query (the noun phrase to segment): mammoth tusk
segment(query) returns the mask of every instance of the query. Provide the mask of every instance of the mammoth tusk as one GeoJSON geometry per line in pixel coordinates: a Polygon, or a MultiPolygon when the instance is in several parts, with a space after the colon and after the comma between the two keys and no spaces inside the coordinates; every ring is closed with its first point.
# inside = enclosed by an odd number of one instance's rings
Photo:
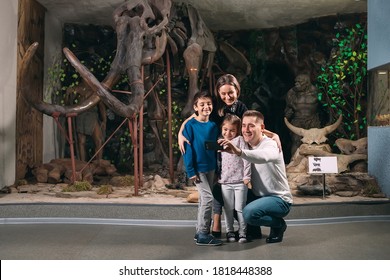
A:
{"type": "Polygon", "coordinates": [[[37,49],[39,44],[35,42],[28,48],[22,59],[19,75],[19,85],[21,85],[21,95],[24,100],[34,108],[40,112],[50,116],[57,115],[64,116],[68,114],[73,113],[79,114],[88,110],[97,105],[100,100],[99,96],[93,95],[76,105],[68,106],[63,106],[54,104],[50,104],[43,101],[29,94],[29,84],[27,79],[28,67],[37,49]]]}
{"type": "Polygon", "coordinates": [[[18,82],[22,81],[22,77],[25,77],[21,74],[23,74],[27,73],[27,69],[31,60],[35,53],[39,45],[39,43],[37,42],[33,42],[26,51],[22,58],[21,63],[20,71],[18,76],[19,80],[18,82]]]}
{"type": "Polygon", "coordinates": [[[297,127],[293,125],[288,121],[286,117],[284,117],[284,120],[287,127],[294,133],[298,135],[303,137],[304,135],[304,129],[300,128],[297,127]]]}
{"type": "Polygon", "coordinates": [[[77,58],[68,48],[64,48],[64,53],[70,62],[87,84],[91,87],[107,106],[120,116],[124,117],[129,118],[133,117],[139,110],[142,105],[143,100],[143,96],[139,97],[135,100],[133,104],[126,105],[123,103],[109,92],[104,84],[100,83],[97,79],[77,58]]]}
{"type": "Polygon", "coordinates": [[[107,89],[104,87],[102,85],[90,71],[82,64],[80,62],[76,57],[68,48],[64,48],[63,51],[65,55],[70,62],[85,81],[94,91],[99,91],[97,90],[103,91],[108,93],[107,89]]]}

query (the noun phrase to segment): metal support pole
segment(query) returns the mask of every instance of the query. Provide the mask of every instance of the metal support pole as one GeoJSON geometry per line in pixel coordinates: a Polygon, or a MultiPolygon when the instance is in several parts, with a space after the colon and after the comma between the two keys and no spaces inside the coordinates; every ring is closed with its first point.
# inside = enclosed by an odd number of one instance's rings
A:
{"type": "MultiPolygon", "coordinates": [[[[143,145],[143,122],[144,118],[143,117],[144,107],[142,106],[140,110],[139,117],[139,127],[138,125],[139,132],[138,136],[139,144],[139,154],[138,158],[139,162],[139,186],[142,187],[143,185],[143,145]]],[[[135,129],[137,129],[137,124],[134,126],[136,126],[135,129]]]]}
{"type": "Polygon", "coordinates": [[[326,184],[325,183],[325,173],[323,173],[323,199],[325,199],[326,184]]]}
{"type": "Polygon", "coordinates": [[[75,164],[74,145],[73,137],[72,124],[72,117],[76,117],[78,115],[75,113],[71,113],[66,115],[68,123],[68,137],[69,141],[71,158],[72,168],[72,177],[71,179],[72,183],[75,183],[76,179],[76,168],[75,164]]]}
{"type": "MultiPolygon", "coordinates": [[[[144,119],[143,115],[144,111],[144,105],[143,101],[142,103],[139,114],[139,127],[138,125],[139,133],[138,139],[139,141],[139,159],[138,157],[139,163],[139,187],[142,187],[143,185],[143,138],[143,127],[144,119]]],[[[141,78],[143,82],[144,80],[144,66],[142,66],[141,69],[141,78]]],[[[135,128],[136,130],[137,128],[137,124],[135,128]]],[[[137,194],[135,195],[138,195],[138,191],[137,189],[137,194]]]]}
{"type": "Polygon", "coordinates": [[[172,119],[172,104],[171,83],[171,74],[169,53],[167,49],[166,53],[166,57],[167,63],[166,61],[167,67],[167,85],[168,101],[167,99],[168,107],[168,126],[169,156],[169,165],[170,183],[173,184],[174,182],[174,178],[173,157],[173,150],[172,119]]]}
{"type": "Polygon", "coordinates": [[[138,144],[137,137],[138,139],[137,132],[137,122],[136,115],[135,117],[130,120],[131,119],[128,119],[128,123],[132,141],[133,142],[133,146],[134,166],[134,195],[138,197],[139,181],[139,168],[138,163],[139,165],[138,156],[138,144]]]}

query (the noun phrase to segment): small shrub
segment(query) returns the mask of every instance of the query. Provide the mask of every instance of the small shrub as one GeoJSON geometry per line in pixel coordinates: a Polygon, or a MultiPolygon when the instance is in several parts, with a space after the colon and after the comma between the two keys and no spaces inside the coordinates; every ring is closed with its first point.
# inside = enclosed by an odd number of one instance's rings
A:
{"type": "Polygon", "coordinates": [[[85,191],[89,191],[92,189],[92,185],[89,182],[85,181],[77,181],[73,184],[69,185],[63,188],[62,192],[76,192],[85,191]]]}

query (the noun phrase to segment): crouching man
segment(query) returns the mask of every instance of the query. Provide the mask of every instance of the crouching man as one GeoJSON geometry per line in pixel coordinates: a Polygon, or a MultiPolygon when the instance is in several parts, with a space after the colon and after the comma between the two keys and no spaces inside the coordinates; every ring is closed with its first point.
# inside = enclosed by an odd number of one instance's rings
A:
{"type": "Polygon", "coordinates": [[[283,218],[289,214],[293,201],[292,195],[288,183],[284,161],[283,154],[278,148],[277,143],[263,134],[265,128],[264,121],[264,117],[259,111],[249,110],[243,114],[242,121],[242,134],[244,139],[249,145],[250,149],[240,149],[227,140],[218,140],[219,143],[224,146],[223,152],[233,153],[243,158],[251,163],[251,188],[247,191],[252,193],[248,197],[247,204],[243,210],[243,215],[245,220],[249,225],[270,227],[270,233],[266,241],[268,243],[282,242],[284,233],[287,228],[287,224],[283,218]]]}

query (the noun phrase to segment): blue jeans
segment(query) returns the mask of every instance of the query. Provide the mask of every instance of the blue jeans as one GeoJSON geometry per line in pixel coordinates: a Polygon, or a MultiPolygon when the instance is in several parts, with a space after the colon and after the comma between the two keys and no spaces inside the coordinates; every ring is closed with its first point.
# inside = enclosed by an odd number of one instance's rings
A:
{"type": "Polygon", "coordinates": [[[266,197],[260,197],[247,204],[243,210],[243,215],[246,222],[251,225],[258,226],[264,226],[276,228],[283,226],[283,217],[287,216],[291,208],[291,204],[276,196],[268,196],[266,197]]]}

